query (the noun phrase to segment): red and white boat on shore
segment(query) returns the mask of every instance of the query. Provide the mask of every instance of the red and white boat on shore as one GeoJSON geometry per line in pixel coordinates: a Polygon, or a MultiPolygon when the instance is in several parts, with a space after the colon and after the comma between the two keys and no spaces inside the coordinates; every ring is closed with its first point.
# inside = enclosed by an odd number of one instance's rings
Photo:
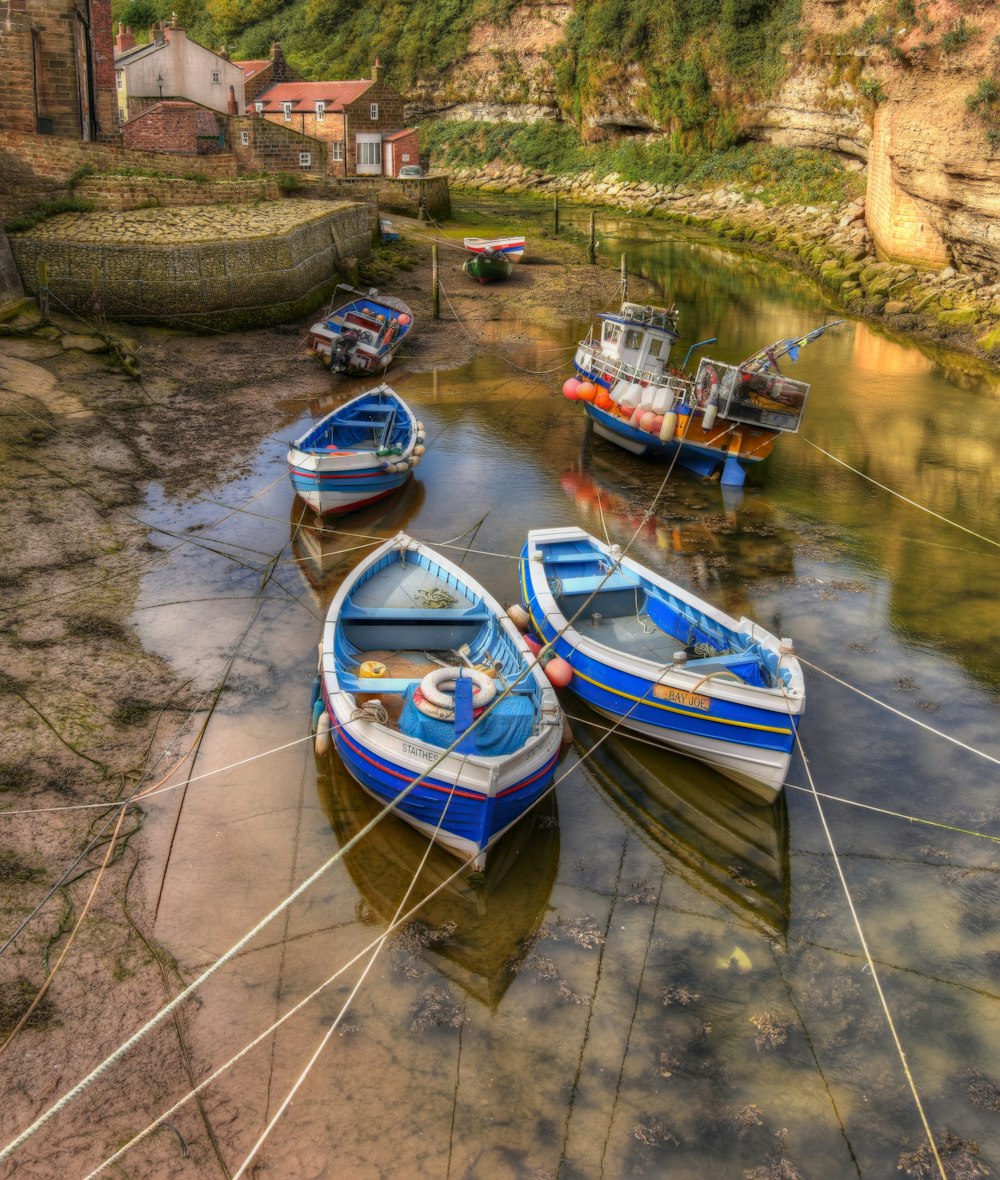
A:
{"type": "Polygon", "coordinates": [[[525,236],[515,236],[489,239],[473,237],[464,237],[464,244],[467,251],[474,254],[482,253],[486,249],[502,254],[511,262],[517,262],[521,260],[525,247],[525,236]]]}

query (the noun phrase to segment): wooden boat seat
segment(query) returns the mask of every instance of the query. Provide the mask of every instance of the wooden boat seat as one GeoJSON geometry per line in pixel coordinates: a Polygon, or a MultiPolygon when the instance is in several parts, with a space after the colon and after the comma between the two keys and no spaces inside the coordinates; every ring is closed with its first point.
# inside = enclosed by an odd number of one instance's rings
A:
{"type": "Polygon", "coordinates": [[[645,597],[645,590],[621,573],[614,573],[610,575],[596,574],[559,578],[563,595],[588,594],[597,591],[602,594],[617,590],[626,590],[638,595],[640,603],[645,597]]]}
{"type": "Polygon", "coordinates": [[[340,687],[346,691],[353,693],[366,693],[375,695],[384,694],[404,694],[412,684],[420,682],[420,676],[414,679],[389,677],[365,677],[355,676],[349,673],[342,672],[337,674],[340,687]]]}
{"type": "Polygon", "coordinates": [[[381,428],[384,424],[388,416],[388,412],[384,411],[372,411],[379,416],[368,419],[336,419],[335,424],[338,428],[347,427],[356,427],[371,430],[381,428]]]}

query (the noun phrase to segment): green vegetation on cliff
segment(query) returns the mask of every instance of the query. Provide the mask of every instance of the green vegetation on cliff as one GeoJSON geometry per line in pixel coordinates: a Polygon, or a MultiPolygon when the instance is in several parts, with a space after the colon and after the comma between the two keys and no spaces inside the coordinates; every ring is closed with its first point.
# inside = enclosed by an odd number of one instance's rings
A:
{"type": "Polygon", "coordinates": [[[730,186],[769,205],[839,203],[864,194],[864,178],[858,171],[848,171],[830,153],[753,143],[718,151],[699,149],[684,153],[674,151],[669,141],[629,138],[585,145],[574,127],[565,123],[540,122],[528,125],[432,120],[421,124],[421,148],[435,167],[475,167],[491,160],[566,176],[590,171],[597,177],[615,174],[625,181],[685,186],[696,190],[730,186]]]}

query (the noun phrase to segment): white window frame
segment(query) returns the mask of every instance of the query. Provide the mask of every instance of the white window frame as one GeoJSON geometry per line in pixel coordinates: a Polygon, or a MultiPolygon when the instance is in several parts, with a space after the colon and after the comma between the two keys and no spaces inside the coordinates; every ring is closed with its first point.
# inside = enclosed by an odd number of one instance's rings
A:
{"type": "Polygon", "coordinates": [[[217,70],[212,72],[212,84],[221,84],[221,72],[217,70]]]}
{"type": "Polygon", "coordinates": [[[259,115],[264,112],[264,103],[261,101],[256,101],[254,104],[255,109],[259,115]]]}
{"type": "Polygon", "coordinates": [[[249,131],[245,130],[241,130],[241,142],[242,146],[249,146],[249,131]]]}
{"type": "Polygon", "coordinates": [[[325,101],[317,101],[315,104],[315,115],[317,123],[325,120],[325,101]]]}
{"type": "Polygon", "coordinates": [[[341,162],[344,160],[344,145],[343,141],[331,141],[331,160],[341,162]]]}
{"type": "Polygon", "coordinates": [[[409,153],[401,153],[401,163],[405,164],[410,161],[410,157],[409,153]]]}
{"type": "Polygon", "coordinates": [[[377,102],[370,103],[370,117],[372,121],[377,121],[379,116],[379,106],[377,102]]]}
{"type": "Polygon", "coordinates": [[[283,101],[281,105],[282,106],[283,120],[285,122],[291,122],[292,114],[292,109],[293,103],[289,101],[283,101]]]}
{"type": "Polygon", "coordinates": [[[382,175],[382,147],[381,136],[376,133],[358,133],[356,137],[355,170],[358,175],[382,175]],[[368,159],[369,155],[374,158],[368,159]]]}
{"type": "Polygon", "coordinates": [[[303,168],[311,167],[311,152],[304,151],[299,153],[299,166],[303,168]]]}

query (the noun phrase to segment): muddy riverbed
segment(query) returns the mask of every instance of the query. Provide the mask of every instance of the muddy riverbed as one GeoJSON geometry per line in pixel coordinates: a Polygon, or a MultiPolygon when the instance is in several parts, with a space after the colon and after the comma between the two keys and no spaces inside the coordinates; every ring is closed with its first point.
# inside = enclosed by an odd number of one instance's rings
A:
{"type": "MultiPolygon", "coordinates": [[[[138,356],[141,378],[135,381],[106,355],[63,346],[66,335],[80,335],[81,325],[54,313],[55,327],[32,332],[31,316],[21,317],[21,333],[0,339],[3,567],[0,648],[4,740],[0,763],[0,1066],[0,1136],[6,1144],[128,1037],[188,982],[148,936],[159,899],[161,865],[144,844],[142,794],[166,780],[200,738],[190,718],[210,715],[211,705],[161,657],[146,651],[128,624],[141,578],[178,546],[200,543],[196,533],[169,535],[150,529],[142,511],[151,483],[173,498],[195,500],[251,464],[261,439],[288,421],[287,401],[335,401],[338,381],[301,352],[305,322],[245,334],[193,336],[119,325],[138,356]]],[[[529,255],[508,283],[480,287],[457,273],[458,242],[442,239],[441,319],[432,320],[431,251],[435,230],[399,219],[407,238],[395,254],[383,249],[361,279],[402,296],[414,309],[418,329],[390,376],[454,367],[483,349],[500,351],[518,341],[497,340],[489,325],[505,303],[580,320],[613,303],[618,276],[611,267],[587,265],[582,247],[556,238],[535,238],[529,255]]],[[[28,1140],[0,1172],[42,1178],[80,1174],[78,1152],[93,1158],[93,1124],[129,1125],[130,1087],[100,1087],[60,1117],[57,1129],[28,1140]]],[[[216,1158],[194,1164],[178,1131],[168,1124],[130,1155],[127,1175],[228,1175],[223,1161],[238,1154],[227,1138],[240,1097],[223,1083],[202,1118],[216,1158]]],[[[157,1091],[162,1079],[202,1076],[204,1058],[181,1010],[127,1055],[130,1084],[157,1091]]]]}

